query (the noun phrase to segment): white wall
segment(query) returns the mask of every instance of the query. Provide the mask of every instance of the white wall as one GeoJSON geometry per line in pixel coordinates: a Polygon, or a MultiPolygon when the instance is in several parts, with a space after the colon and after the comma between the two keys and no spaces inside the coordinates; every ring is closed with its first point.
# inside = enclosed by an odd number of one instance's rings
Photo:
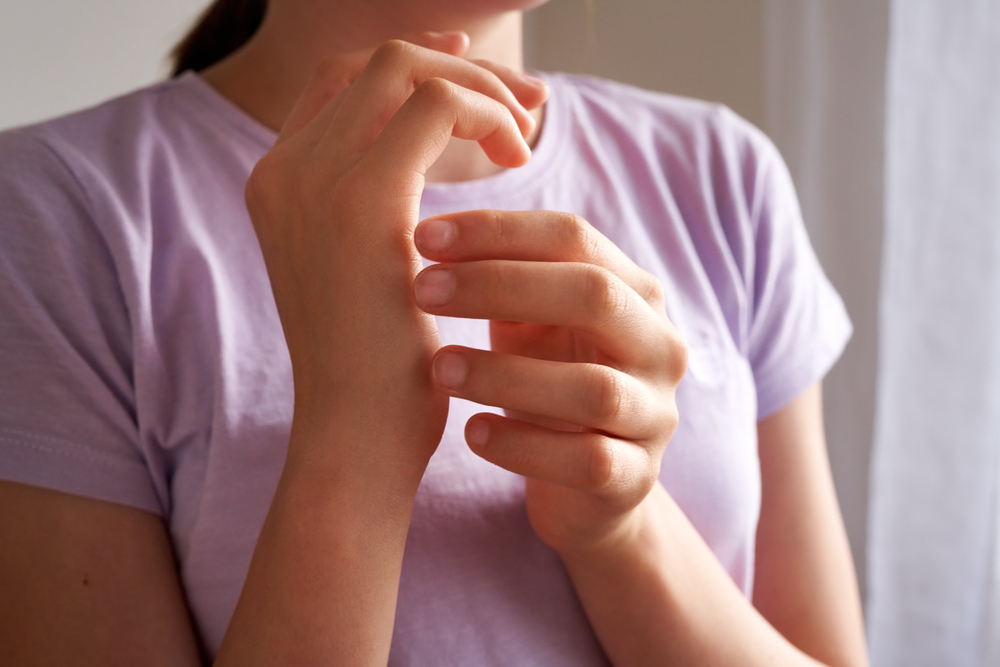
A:
{"type": "Polygon", "coordinates": [[[889,0],[766,0],[764,33],[767,45],[765,71],[765,129],[781,150],[796,181],[809,234],[827,274],[844,299],[855,326],[855,333],[843,356],[824,382],[826,423],[833,472],[863,591],[865,584],[870,455],[873,436],[878,358],[878,298],[882,251],[884,163],[885,58],[888,41],[889,0]]]}
{"type": "Polygon", "coordinates": [[[89,105],[163,77],[167,71],[164,56],[208,1],[201,0],[3,0],[3,18],[0,22],[0,129],[35,121],[89,105]]]}
{"type": "Polygon", "coordinates": [[[723,102],[757,125],[764,124],[764,79],[763,0],[553,0],[527,15],[525,42],[527,64],[538,69],[590,73],[646,88],[723,102]]]}

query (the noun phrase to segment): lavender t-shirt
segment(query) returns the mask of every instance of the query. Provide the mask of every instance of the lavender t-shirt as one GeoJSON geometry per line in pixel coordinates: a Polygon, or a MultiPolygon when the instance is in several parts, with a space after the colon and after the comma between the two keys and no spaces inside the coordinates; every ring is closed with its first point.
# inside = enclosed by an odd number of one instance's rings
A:
{"type": "MultiPolygon", "coordinates": [[[[292,410],[290,362],[257,242],[243,204],[243,183],[276,136],[238,110],[195,75],[189,74],[71,116],[0,134],[0,478],[129,505],[162,515],[173,539],[187,601],[205,647],[214,656],[230,619],[283,463],[292,410]]],[[[549,75],[552,93],[541,138],[528,166],[477,181],[427,186],[421,216],[477,208],[564,210],[582,215],[664,285],[667,313],[691,346],[689,370],[678,390],[680,425],[664,457],[661,479],[742,591],[750,596],[760,491],[755,424],[826,374],[850,335],[850,322],[808,244],[790,178],[777,152],[762,134],[723,107],[587,78],[549,75]]],[[[534,535],[526,517],[522,479],[475,457],[463,443],[463,425],[481,406],[453,399],[447,430],[419,489],[403,565],[390,664],[598,665],[607,663],[560,562],[534,535]]],[[[439,318],[443,342],[488,348],[486,322],[439,318]]]]}

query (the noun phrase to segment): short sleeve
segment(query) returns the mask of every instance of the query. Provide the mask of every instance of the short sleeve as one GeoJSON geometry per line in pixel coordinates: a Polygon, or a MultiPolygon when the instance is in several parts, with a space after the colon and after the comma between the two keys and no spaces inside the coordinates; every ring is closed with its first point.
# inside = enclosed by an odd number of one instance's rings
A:
{"type": "Polygon", "coordinates": [[[841,299],[823,272],[808,238],[790,175],[778,152],[766,138],[759,134],[755,141],[757,156],[756,175],[750,210],[754,237],[755,259],[750,287],[751,299],[748,354],[758,393],[758,420],[779,410],[810,385],[822,379],[839,357],[852,333],[852,326],[841,299]]]}
{"type": "Polygon", "coordinates": [[[163,510],[138,442],[133,377],[129,316],[112,255],[94,221],[85,190],[51,145],[28,129],[0,133],[0,437],[0,478],[7,480],[123,504],[159,513],[163,510]]]}

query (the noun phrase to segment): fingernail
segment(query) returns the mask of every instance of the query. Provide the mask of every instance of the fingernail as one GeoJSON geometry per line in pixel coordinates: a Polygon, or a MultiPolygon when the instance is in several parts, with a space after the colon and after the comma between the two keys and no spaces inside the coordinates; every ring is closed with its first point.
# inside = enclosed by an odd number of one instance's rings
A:
{"type": "Polygon", "coordinates": [[[452,245],[457,234],[456,226],[451,222],[441,219],[431,219],[423,222],[417,226],[414,235],[415,243],[419,249],[430,251],[443,251],[452,245]]]}
{"type": "Polygon", "coordinates": [[[541,88],[547,88],[548,85],[545,80],[526,73],[521,73],[521,77],[528,83],[536,87],[541,88]]]}
{"type": "Polygon", "coordinates": [[[468,371],[468,365],[464,357],[455,353],[445,353],[438,356],[435,360],[433,366],[433,375],[436,382],[441,385],[450,388],[457,388],[464,382],[468,371]]]}
{"type": "Polygon", "coordinates": [[[414,284],[415,296],[418,304],[424,307],[431,307],[444,305],[452,299],[455,291],[455,281],[452,271],[444,269],[433,269],[425,272],[418,276],[414,284]]]}
{"type": "Polygon", "coordinates": [[[485,419],[480,418],[471,420],[467,425],[466,436],[468,443],[477,447],[483,447],[488,440],[490,429],[489,422],[485,419]]]}

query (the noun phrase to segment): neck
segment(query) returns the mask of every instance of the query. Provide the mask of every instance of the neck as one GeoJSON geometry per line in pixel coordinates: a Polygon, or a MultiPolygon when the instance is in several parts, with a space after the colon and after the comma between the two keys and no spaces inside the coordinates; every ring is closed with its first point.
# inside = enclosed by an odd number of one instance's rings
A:
{"type": "MultiPolygon", "coordinates": [[[[370,3],[326,3],[326,16],[318,15],[315,7],[306,8],[307,3],[288,0],[273,3],[260,29],[246,45],[224,60],[201,73],[205,80],[249,115],[275,131],[279,129],[319,64],[334,55],[378,44],[398,36],[428,30],[465,30],[470,36],[469,59],[484,59],[523,71],[521,13],[514,11],[491,16],[455,18],[431,14],[412,17],[382,10],[370,3]],[[396,17],[393,21],[378,17],[390,14],[396,17]]],[[[426,173],[426,181],[459,181],[485,177],[502,170],[490,162],[475,143],[452,139],[444,153],[426,173]]],[[[535,118],[539,127],[541,108],[535,118]]]]}

